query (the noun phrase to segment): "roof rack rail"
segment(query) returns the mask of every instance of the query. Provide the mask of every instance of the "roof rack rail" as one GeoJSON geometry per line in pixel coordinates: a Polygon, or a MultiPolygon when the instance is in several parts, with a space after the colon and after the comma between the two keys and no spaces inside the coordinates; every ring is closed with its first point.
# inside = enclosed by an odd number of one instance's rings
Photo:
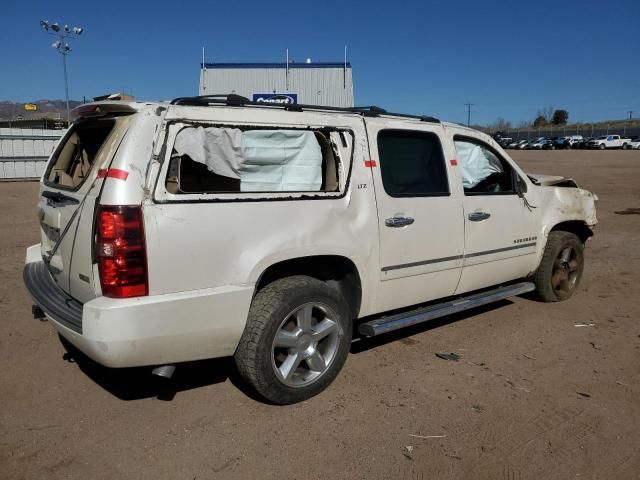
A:
{"type": "Polygon", "coordinates": [[[431,123],[440,123],[440,120],[431,116],[406,114],[389,112],[382,108],[374,105],[366,106],[345,107],[325,106],[321,105],[280,103],[270,103],[254,101],[250,100],[246,97],[235,94],[215,94],[211,95],[188,97],[180,97],[169,102],[173,105],[204,106],[209,106],[213,104],[232,106],[255,106],[277,108],[282,108],[289,111],[301,112],[305,110],[321,110],[335,112],[339,112],[356,113],[365,116],[373,117],[383,115],[413,119],[431,123]]]}
{"type": "Polygon", "coordinates": [[[207,106],[211,103],[224,103],[228,105],[243,105],[248,103],[252,103],[252,101],[245,97],[234,94],[213,94],[209,95],[188,97],[181,97],[173,99],[169,104],[176,105],[207,106]],[[224,99],[224,101],[215,101],[219,99],[224,99]]]}

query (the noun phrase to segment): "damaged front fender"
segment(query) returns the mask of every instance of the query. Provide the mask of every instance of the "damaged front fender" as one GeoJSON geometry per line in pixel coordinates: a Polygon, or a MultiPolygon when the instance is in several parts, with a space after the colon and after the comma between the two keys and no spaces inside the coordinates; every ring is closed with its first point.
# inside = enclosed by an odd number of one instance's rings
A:
{"type": "Polygon", "coordinates": [[[577,221],[582,223],[587,227],[592,228],[597,224],[596,209],[595,204],[597,197],[591,192],[587,190],[579,188],[547,187],[540,187],[547,190],[547,208],[544,209],[543,220],[543,232],[546,237],[558,224],[570,221],[577,221]]]}

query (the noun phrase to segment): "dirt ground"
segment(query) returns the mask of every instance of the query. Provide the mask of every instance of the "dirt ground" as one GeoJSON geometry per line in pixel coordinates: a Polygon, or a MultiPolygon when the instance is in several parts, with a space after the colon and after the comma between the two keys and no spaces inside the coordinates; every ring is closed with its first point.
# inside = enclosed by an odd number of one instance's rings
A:
{"type": "Polygon", "coordinates": [[[25,246],[38,242],[36,208],[37,183],[1,183],[0,194],[4,208],[0,218],[0,479],[144,479],[269,479],[456,479],[640,479],[640,323],[640,214],[619,214],[640,208],[640,151],[582,151],[522,152],[512,154],[526,171],[568,175],[599,196],[597,234],[587,246],[585,275],[578,294],[565,303],[543,304],[522,297],[380,339],[355,343],[341,375],[325,393],[302,404],[283,407],[262,404],[243,390],[228,360],[201,362],[177,369],[174,390],[150,380],[147,370],[112,371],[67,354],[50,326],[33,319],[21,275],[25,246]],[[434,352],[457,352],[463,356],[458,363],[435,358],[434,352]]]}

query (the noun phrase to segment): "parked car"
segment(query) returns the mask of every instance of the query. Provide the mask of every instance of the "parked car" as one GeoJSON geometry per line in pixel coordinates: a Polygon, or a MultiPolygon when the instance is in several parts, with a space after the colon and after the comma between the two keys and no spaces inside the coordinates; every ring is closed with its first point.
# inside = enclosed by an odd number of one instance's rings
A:
{"type": "Polygon", "coordinates": [[[630,139],[622,137],[619,135],[604,135],[606,136],[601,136],[587,142],[586,147],[594,149],[611,149],[618,148],[627,149],[630,139]]]}
{"type": "Polygon", "coordinates": [[[540,138],[528,143],[526,147],[526,149],[542,149],[544,144],[545,145],[550,141],[543,137],[544,138],[540,138]]]}
{"type": "Polygon", "coordinates": [[[74,111],[75,120],[51,156],[41,180],[38,204],[41,243],[27,248],[24,281],[34,301],[34,316],[46,318],[61,336],[98,363],[110,367],[152,367],[155,374],[170,377],[177,363],[232,355],[243,380],[267,401],[282,404],[298,402],[320,393],[334,380],[348,356],[354,328],[362,336],[370,337],[530,291],[547,302],[564,301],[576,292],[584,269],[584,247],[596,223],[595,196],[568,178],[526,174],[487,134],[432,118],[391,115],[381,109],[345,110],[258,104],[237,96],[176,98],[171,104],[106,101],[83,105],[74,111]]]}
{"type": "Polygon", "coordinates": [[[638,136],[634,136],[629,139],[628,147],[631,149],[640,149],[640,137],[638,136]]]}
{"type": "Polygon", "coordinates": [[[512,149],[519,149],[528,142],[526,139],[521,139],[523,140],[518,140],[510,143],[507,147],[507,148],[512,149]]]}
{"type": "Polygon", "coordinates": [[[569,144],[569,148],[574,148],[575,145],[580,143],[584,141],[584,139],[582,135],[573,135],[569,136],[563,137],[566,138],[569,144]]]}
{"type": "Polygon", "coordinates": [[[594,137],[586,137],[581,140],[577,140],[572,146],[572,148],[581,149],[585,149],[588,142],[594,139],[594,137]]]}
{"type": "Polygon", "coordinates": [[[569,137],[560,137],[553,141],[554,148],[557,149],[567,149],[571,148],[571,144],[569,139],[567,138],[569,137]]]}
{"type": "Polygon", "coordinates": [[[530,139],[520,144],[517,148],[521,150],[528,149],[529,145],[532,143],[536,142],[538,139],[530,139]]]}
{"type": "Polygon", "coordinates": [[[498,142],[501,147],[505,148],[514,140],[510,137],[502,137],[498,142]]]}

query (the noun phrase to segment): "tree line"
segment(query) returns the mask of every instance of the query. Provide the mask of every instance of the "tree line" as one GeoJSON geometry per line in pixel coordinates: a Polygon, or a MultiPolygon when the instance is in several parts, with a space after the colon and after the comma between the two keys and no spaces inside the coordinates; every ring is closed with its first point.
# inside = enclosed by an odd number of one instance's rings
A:
{"type": "MultiPolygon", "coordinates": [[[[552,125],[556,126],[567,125],[569,117],[569,111],[562,109],[555,109],[552,107],[547,107],[538,110],[534,119],[533,122],[527,121],[520,122],[517,127],[519,128],[542,127],[552,125]]],[[[500,116],[490,127],[495,130],[505,130],[513,128],[513,124],[500,116]]]]}

